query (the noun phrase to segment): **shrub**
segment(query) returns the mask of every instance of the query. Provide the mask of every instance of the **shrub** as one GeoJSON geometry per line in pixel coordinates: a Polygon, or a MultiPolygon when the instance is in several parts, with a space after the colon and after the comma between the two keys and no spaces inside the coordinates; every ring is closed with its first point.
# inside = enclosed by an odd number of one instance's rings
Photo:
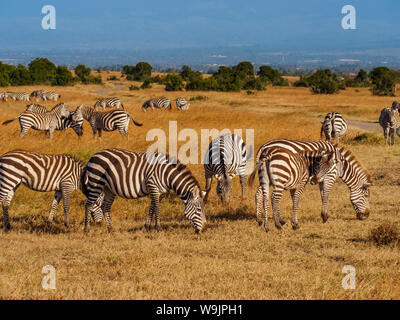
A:
{"type": "Polygon", "coordinates": [[[182,90],[184,86],[182,77],[179,75],[174,74],[170,74],[166,76],[165,83],[165,90],[168,91],[178,91],[182,90]]]}
{"type": "Polygon", "coordinates": [[[138,81],[143,81],[151,77],[152,67],[149,63],[145,62],[140,62],[133,66],[126,65],[123,67],[122,74],[126,74],[126,78],[127,80],[138,81]]]}
{"type": "Polygon", "coordinates": [[[140,90],[140,88],[134,85],[130,85],[132,86],[129,86],[129,90],[131,91],[136,90],[140,90]]]}
{"type": "Polygon", "coordinates": [[[270,83],[275,86],[286,86],[290,85],[287,79],[282,78],[280,71],[276,70],[269,66],[264,65],[260,67],[258,73],[257,71],[257,75],[265,82],[270,83]]]}
{"type": "Polygon", "coordinates": [[[37,58],[29,63],[29,70],[32,80],[33,84],[50,84],[55,80],[56,74],[56,68],[55,64],[50,61],[46,58],[37,58]]]}
{"type": "Polygon", "coordinates": [[[152,80],[150,79],[146,79],[142,84],[140,88],[143,89],[145,89],[152,88],[152,84],[151,86],[152,80]]]}
{"type": "Polygon", "coordinates": [[[56,75],[55,79],[52,84],[55,85],[62,86],[73,85],[75,80],[72,74],[69,69],[65,66],[58,66],[56,71],[56,75]]]}
{"type": "Polygon", "coordinates": [[[188,100],[191,101],[198,101],[207,100],[208,98],[207,96],[201,95],[197,95],[192,97],[188,100]]]}
{"type": "Polygon", "coordinates": [[[400,235],[399,230],[397,224],[386,222],[375,228],[370,231],[370,236],[371,240],[375,242],[375,244],[379,246],[386,245],[393,243],[398,244],[400,235]]]}
{"type": "Polygon", "coordinates": [[[23,85],[28,85],[32,83],[32,80],[30,72],[26,67],[20,64],[15,68],[15,66],[11,72],[10,71],[9,78],[10,84],[14,86],[23,85]]]}
{"type": "Polygon", "coordinates": [[[382,144],[383,140],[383,138],[380,134],[379,136],[375,133],[369,132],[365,132],[355,136],[355,137],[348,141],[346,141],[346,143],[355,144],[377,145],[378,145],[382,144]]]}
{"type": "Polygon", "coordinates": [[[111,76],[106,79],[110,81],[115,81],[119,79],[114,75],[111,76]]]}
{"type": "Polygon", "coordinates": [[[336,74],[331,72],[328,68],[324,70],[318,70],[313,74],[306,79],[307,82],[313,93],[318,94],[333,94],[338,92],[340,88],[340,84],[338,78],[336,74]]]}
{"type": "Polygon", "coordinates": [[[394,96],[395,94],[396,76],[394,71],[386,67],[377,67],[371,71],[370,77],[372,81],[372,89],[373,95],[384,96],[394,96]]]}

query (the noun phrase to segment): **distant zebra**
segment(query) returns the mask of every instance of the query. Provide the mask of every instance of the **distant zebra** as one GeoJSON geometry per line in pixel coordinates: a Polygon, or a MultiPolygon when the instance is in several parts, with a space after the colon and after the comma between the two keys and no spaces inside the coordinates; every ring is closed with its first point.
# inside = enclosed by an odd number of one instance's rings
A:
{"type": "Polygon", "coordinates": [[[217,186],[216,190],[217,194],[223,203],[228,204],[232,185],[232,179],[239,174],[242,191],[242,198],[246,197],[245,191],[246,183],[246,162],[251,157],[251,153],[248,158],[245,144],[240,136],[233,134],[225,134],[218,137],[211,142],[207,150],[204,161],[204,165],[206,184],[206,194],[203,201],[206,202],[210,191],[213,177],[216,177],[217,181],[217,186]]]}
{"type": "MultiPolygon", "coordinates": [[[[351,152],[342,147],[338,147],[326,141],[305,141],[280,139],[276,139],[268,142],[261,146],[257,153],[257,163],[256,168],[251,175],[249,179],[249,184],[253,179],[258,169],[260,186],[256,192],[257,217],[260,217],[262,209],[264,211],[266,221],[264,227],[268,232],[267,217],[269,190],[268,186],[276,184],[277,186],[287,180],[289,181],[291,177],[283,172],[275,171],[276,177],[270,177],[267,171],[268,162],[263,161],[266,155],[270,154],[271,150],[277,149],[281,149],[287,152],[298,154],[303,157],[308,157],[307,152],[325,152],[330,155],[333,151],[334,156],[333,160],[335,164],[328,173],[323,169],[324,178],[322,182],[318,179],[322,202],[321,216],[324,223],[328,220],[327,207],[330,192],[336,179],[340,177],[350,190],[350,199],[358,219],[362,220],[368,217],[370,212],[369,201],[370,195],[369,188],[372,183],[372,177],[362,166],[351,152]]],[[[278,205],[282,190],[282,186],[272,193],[272,200],[274,212],[275,224],[279,230],[282,221],[278,205]]],[[[299,196],[296,191],[291,191],[292,196],[294,203],[299,196]]],[[[296,229],[297,223],[297,217],[293,217],[292,224],[296,229]]]]}
{"type": "Polygon", "coordinates": [[[6,98],[10,98],[14,100],[15,101],[30,101],[29,94],[25,92],[6,92],[6,98]]]}
{"type": "Polygon", "coordinates": [[[0,92],[0,100],[7,101],[7,93],[5,92],[0,92]]]}
{"type": "Polygon", "coordinates": [[[19,120],[20,125],[21,129],[19,137],[21,138],[24,136],[30,128],[37,130],[47,131],[51,140],[54,130],[58,130],[57,129],[62,118],[66,118],[70,117],[70,111],[66,108],[64,102],[54,107],[51,111],[44,113],[37,113],[29,111],[24,112],[15,118],[8,120],[3,122],[3,125],[10,123],[17,119],[19,120]]]}
{"type": "Polygon", "coordinates": [[[188,110],[190,105],[191,104],[187,102],[185,98],[180,97],[176,99],[176,105],[178,110],[188,110]]]}
{"type": "Polygon", "coordinates": [[[379,123],[383,130],[384,135],[385,139],[385,144],[394,145],[395,139],[395,134],[394,136],[395,129],[398,136],[400,136],[400,117],[399,113],[397,109],[397,105],[395,105],[391,107],[393,108],[386,108],[382,109],[379,119],[379,123]]]}
{"type": "Polygon", "coordinates": [[[55,92],[44,92],[40,94],[36,98],[37,101],[39,97],[40,98],[44,101],[52,100],[56,102],[57,102],[60,97],[61,99],[61,95],[55,92]]]}
{"type": "MultiPolygon", "coordinates": [[[[45,154],[20,150],[9,152],[0,157],[0,200],[3,210],[4,228],[9,231],[10,227],[8,213],[8,209],[15,192],[21,183],[30,189],[37,191],[46,192],[55,191],[48,220],[51,224],[55,212],[62,197],[63,200],[64,214],[64,225],[69,226],[69,216],[70,198],[73,191],[81,187],[81,175],[85,164],[69,155],[57,155],[45,154]]],[[[102,215],[101,209],[102,199],[100,196],[98,201],[93,205],[91,213],[92,217],[102,215]]]]}
{"type": "Polygon", "coordinates": [[[41,97],[41,95],[45,93],[45,91],[43,90],[37,90],[33,91],[30,95],[31,98],[35,97],[34,98],[36,99],[37,103],[41,97]]]}
{"type": "Polygon", "coordinates": [[[111,131],[118,130],[122,136],[128,136],[129,120],[131,119],[133,123],[137,126],[142,126],[142,124],[135,121],[126,111],[122,110],[114,110],[106,112],[96,112],[93,108],[82,106],[78,106],[72,118],[73,121],[78,121],[77,118],[82,118],[87,120],[91,126],[93,133],[95,139],[96,137],[96,132],[101,139],[102,131],[111,131]]]}
{"type": "Polygon", "coordinates": [[[347,129],[347,123],[343,118],[341,114],[336,112],[331,112],[326,115],[324,120],[322,123],[320,135],[322,140],[322,136],[324,132],[326,140],[331,141],[329,140],[334,139],[335,142],[338,142],[340,137],[346,133],[347,129]]]}
{"type": "MultiPolygon", "coordinates": [[[[78,117],[80,116],[75,117],[74,122],[72,119],[73,114],[74,116],[74,112],[70,112],[70,116],[67,118],[60,118],[58,122],[58,124],[55,130],[59,131],[63,131],[69,128],[72,128],[79,137],[83,135],[83,117],[78,117]]],[[[44,106],[33,104],[31,104],[26,106],[26,111],[30,111],[36,113],[45,113],[50,111],[48,110],[44,106]]],[[[48,130],[47,132],[46,131],[47,135],[49,134],[48,130]]]]}
{"type": "Polygon", "coordinates": [[[117,110],[121,106],[122,109],[124,109],[124,107],[121,101],[118,97],[113,97],[111,98],[104,98],[99,100],[95,103],[94,107],[95,111],[96,109],[102,107],[104,111],[107,108],[111,108],[115,107],[117,110]]]}
{"type": "Polygon", "coordinates": [[[167,109],[171,110],[172,108],[170,99],[169,99],[165,97],[159,97],[161,98],[156,98],[145,101],[142,106],[142,111],[146,112],[148,108],[151,108],[153,112],[154,110],[154,108],[163,109],[167,109]]]}
{"type": "Polygon", "coordinates": [[[153,214],[155,218],[155,226],[156,230],[161,230],[159,215],[161,198],[171,189],[179,196],[185,205],[184,215],[190,221],[196,232],[202,231],[206,225],[206,219],[202,200],[203,194],[197,181],[188,168],[180,162],[160,153],[144,153],[114,148],[101,151],[92,156],[82,174],[82,179],[87,179],[87,183],[82,183],[82,190],[88,199],[85,206],[85,231],[88,231],[88,213],[103,191],[104,193],[102,211],[107,223],[109,232],[113,230],[110,215],[110,209],[114,200],[117,195],[126,199],[134,199],[146,196],[152,198],[148,216],[145,225],[146,229],[150,231],[153,214]]]}

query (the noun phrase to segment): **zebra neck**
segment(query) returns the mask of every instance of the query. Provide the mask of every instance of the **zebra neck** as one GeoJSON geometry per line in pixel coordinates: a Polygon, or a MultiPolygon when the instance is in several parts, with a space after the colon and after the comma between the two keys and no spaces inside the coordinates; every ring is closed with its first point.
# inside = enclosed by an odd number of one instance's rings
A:
{"type": "Polygon", "coordinates": [[[348,187],[350,189],[356,188],[369,180],[369,174],[365,170],[353,157],[349,158],[346,158],[345,155],[342,155],[342,161],[339,162],[338,171],[338,175],[341,179],[348,187]]]}

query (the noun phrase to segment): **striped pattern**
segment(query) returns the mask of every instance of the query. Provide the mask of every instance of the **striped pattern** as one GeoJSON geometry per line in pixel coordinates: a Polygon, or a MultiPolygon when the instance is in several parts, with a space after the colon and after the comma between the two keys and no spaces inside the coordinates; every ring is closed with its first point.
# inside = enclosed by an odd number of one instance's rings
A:
{"type": "Polygon", "coordinates": [[[29,94],[25,92],[6,92],[6,99],[5,99],[7,102],[7,98],[10,98],[15,101],[30,101],[29,94]]]}
{"type": "Polygon", "coordinates": [[[124,107],[119,97],[113,97],[111,98],[104,98],[97,101],[94,105],[94,109],[96,110],[101,107],[102,107],[104,111],[107,108],[114,108],[114,106],[117,110],[120,106],[123,110],[124,108],[124,107]]]}
{"type": "Polygon", "coordinates": [[[128,199],[134,199],[149,196],[151,200],[149,212],[145,225],[146,229],[150,230],[152,219],[155,215],[155,229],[160,230],[159,210],[162,197],[171,189],[179,196],[185,205],[184,215],[190,221],[196,232],[200,232],[206,224],[202,198],[203,194],[198,183],[188,168],[177,161],[161,153],[143,153],[114,148],[101,151],[91,157],[82,175],[82,179],[87,179],[87,183],[82,183],[82,190],[88,199],[85,208],[85,231],[88,231],[88,213],[104,191],[104,199],[102,210],[108,225],[108,231],[113,230],[110,215],[110,208],[116,196],[128,199]]]}
{"type": "Polygon", "coordinates": [[[331,112],[326,115],[323,122],[322,121],[321,131],[320,136],[321,134],[321,140],[324,132],[326,140],[331,141],[332,138],[336,142],[338,142],[340,137],[344,135],[346,133],[347,129],[347,123],[343,118],[341,114],[336,112],[331,112]]]}
{"type": "MultiPolygon", "coordinates": [[[[61,198],[63,199],[64,215],[64,225],[69,226],[69,211],[71,194],[75,190],[81,187],[81,175],[85,164],[69,155],[52,155],[20,150],[9,152],[0,157],[0,203],[2,204],[4,227],[6,230],[10,230],[10,225],[8,213],[8,209],[15,192],[21,183],[30,189],[37,191],[46,192],[55,191],[48,220],[49,222],[53,222],[53,217],[61,198]]],[[[92,208],[91,215],[101,216],[101,202],[96,202],[92,208]]]]}
{"type": "Polygon", "coordinates": [[[176,100],[176,105],[178,110],[188,110],[190,105],[191,104],[187,102],[185,98],[179,97],[176,100]]]}
{"type": "Polygon", "coordinates": [[[148,108],[151,108],[153,112],[154,110],[154,108],[161,109],[166,109],[171,110],[171,108],[172,108],[170,99],[169,99],[165,97],[159,97],[161,98],[156,98],[145,101],[142,106],[142,111],[146,112],[148,108]]]}
{"type": "Polygon", "coordinates": [[[10,123],[17,119],[19,120],[21,130],[19,135],[21,139],[27,132],[31,128],[36,130],[40,130],[47,131],[50,138],[52,138],[53,132],[59,128],[59,124],[63,122],[63,118],[70,118],[70,111],[66,108],[64,102],[54,107],[51,111],[44,113],[38,113],[29,111],[25,111],[17,117],[3,122],[3,125],[10,123]]]}
{"type": "MultiPolygon", "coordinates": [[[[329,195],[335,181],[339,177],[348,187],[350,191],[350,199],[358,219],[364,219],[369,216],[370,211],[369,202],[370,193],[369,188],[372,183],[372,177],[362,166],[351,152],[341,147],[340,148],[328,142],[322,141],[301,141],[280,139],[276,139],[268,142],[259,148],[256,158],[258,159],[256,169],[258,170],[260,186],[257,191],[256,197],[257,211],[258,215],[263,208],[266,217],[268,209],[267,200],[269,191],[267,186],[271,184],[276,180],[276,183],[280,183],[279,177],[273,180],[267,175],[266,166],[260,165],[260,159],[263,159],[269,153],[271,149],[282,149],[283,151],[302,155],[303,158],[307,152],[324,152],[328,154],[334,154],[333,160],[335,164],[328,172],[324,172],[323,181],[319,181],[322,203],[321,215],[324,223],[328,220],[327,207],[329,195]]],[[[279,208],[275,208],[278,211],[274,211],[275,223],[277,227],[280,220],[279,208]]],[[[291,221],[294,225],[298,222],[295,219],[291,221]]],[[[279,193],[275,196],[279,198],[279,193]]],[[[251,175],[254,177],[255,172],[251,175]]]]}
{"type": "MultiPolygon", "coordinates": [[[[56,102],[62,96],[55,92],[44,92],[40,94],[39,97],[44,101],[52,100],[56,102]]],[[[38,99],[38,97],[35,98],[38,99]]]]}
{"type": "Polygon", "coordinates": [[[93,133],[95,139],[96,137],[96,132],[101,139],[102,131],[112,131],[117,130],[124,136],[128,136],[129,121],[131,120],[137,126],[142,126],[142,124],[135,121],[126,111],[122,110],[114,110],[106,112],[98,112],[91,108],[80,105],[76,110],[71,119],[75,122],[82,118],[87,120],[91,126],[93,133]]]}
{"type": "Polygon", "coordinates": [[[45,93],[45,90],[36,90],[34,91],[30,94],[31,99],[32,98],[34,97],[36,100],[37,103],[41,98],[41,95],[45,93]]]}
{"type": "Polygon", "coordinates": [[[382,109],[379,119],[379,123],[383,130],[384,135],[385,139],[385,144],[394,145],[395,140],[395,136],[394,133],[396,129],[396,134],[400,136],[399,132],[400,122],[400,116],[398,110],[397,104],[392,106],[392,108],[386,108],[382,109]]]}
{"type": "Polygon", "coordinates": [[[217,178],[217,194],[223,203],[228,204],[232,185],[232,179],[239,174],[242,191],[242,198],[245,198],[246,174],[247,153],[245,144],[240,136],[233,134],[226,134],[218,137],[211,142],[207,150],[205,157],[204,164],[206,184],[206,194],[204,201],[206,202],[210,191],[213,177],[217,178]]]}
{"type": "Polygon", "coordinates": [[[7,101],[7,93],[5,92],[0,92],[0,102],[2,100],[3,101],[7,101]]]}

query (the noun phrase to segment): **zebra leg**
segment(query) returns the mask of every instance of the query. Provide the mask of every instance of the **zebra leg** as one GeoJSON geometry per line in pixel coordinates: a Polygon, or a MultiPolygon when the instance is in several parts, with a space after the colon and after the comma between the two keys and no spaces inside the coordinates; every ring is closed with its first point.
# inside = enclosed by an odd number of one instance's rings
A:
{"type": "Polygon", "coordinates": [[[155,228],[157,231],[161,231],[161,226],[159,217],[160,205],[161,199],[160,195],[156,194],[152,198],[153,213],[155,216],[155,228]],[[153,200],[154,198],[154,202],[153,200]]]}
{"type": "Polygon", "coordinates": [[[390,128],[390,144],[393,145],[394,145],[394,137],[395,139],[394,134],[394,129],[392,128],[390,128]]]}
{"type": "Polygon", "coordinates": [[[20,135],[19,133],[19,138],[23,138],[25,134],[26,134],[29,129],[29,127],[22,127],[21,125],[20,135]]]}
{"type": "Polygon", "coordinates": [[[280,230],[282,226],[286,224],[286,223],[281,217],[279,205],[283,193],[283,189],[275,186],[272,192],[271,199],[273,211],[274,219],[276,228],[280,230]]]}
{"type": "Polygon", "coordinates": [[[206,193],[203,199],[204,204],[205,203],[207,202],[209,193],[211,189],[212,183],[212,178],[213,178],[212,176],[208,176],[206,172],[205,178],[206,180],[206,185],[205,189],[206,193]]]}
{"type": "Polygon", "coordinates": [[[323,223],[326,223],[328,219],[327,207],[328,203],[329,195],[332,188],[333,184],[332,184],[321,182],[319,185],[320,193],[322,202],[321,215],[321,216],[323,223]]]}
{"type": "Polygon", "coordinates": [[[3,215],[4,227],[5,231],[7,231],[11,229],[10,223],[9,221],[8,208],[14,195],[14,193],[17,187],[15,187],[14,190],[11,190],[2,201],[3,215]]]}
{"type": "Polygon", "coordinates": [[[101,139],[102,135],[102,131],[99,127],[97,130],[99,139],[101,139]]]}
{"type": "Polygon", "coordinates": [[[114,231],[114,227],[113,227],[111,219],[110,214],[111,207],[115,198],[115,195],[109,191],[105,191],[104,194],[104,198],[102,208],[103,212],[107,225],[108,232],[110,232],[114,231]]]}
{"type": "Polygon", "coordinates": [[[54,128],[50,128],[48,131],[49,138],[52,139],[54,131],[54,128]]]}
{"type": "Polygon", "coordinates": [[[57,209],[59,203],[62,197],[62,192],[60,191],[56,191],[54,195],[54,198],[52,202],[51,207],[50,213],[48,219],[48,223],[54,222],[53,221],[54,213],[57,209]]]}
{"type": "Polygon", "coordinates": [[[262,211],[264,207],[263,206],[263,191],[261,187],[259,187],[255,195],[256,211],[256,219],[260,227],[262,224],[262,211]]]}
{"type": "Polygon", "coordinates": [[[246,199],[246,183],[247,179],[246,175],[240,175],[242,176],[238,176],[240,177],[240,181],[242,192],[242,199],[246,199]]]}
{"type": "Polygon", "coordinates": [[[298,213],[298,209],[300,197],[301,196],[303,192],[305,187],[305,183],[301,185],[296,189],[294,189],[290,190],[291,195],[292,199],[293,207],[291,225],[292,223],[292,228],[293,230],[297,230],[299,228],[297,215],[298,213]]]}
{"type": "Polygon", "coordinates": [[[72,186],[68,184],[68,185],[61,186],[62,197],[63,199],[64,219],[64,225],[67,227],[69,227],[69,218],[70,200],[73,188],[72,186]]]}

